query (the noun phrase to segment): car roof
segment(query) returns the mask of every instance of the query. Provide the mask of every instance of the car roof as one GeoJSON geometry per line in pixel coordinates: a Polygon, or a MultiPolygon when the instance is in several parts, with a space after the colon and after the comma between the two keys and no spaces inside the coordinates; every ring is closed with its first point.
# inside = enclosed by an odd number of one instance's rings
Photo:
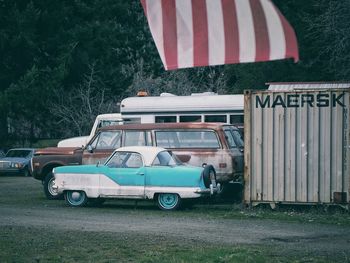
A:
{"type": "Polygon", "coordinates": [[[117,152],[135,152],[140,153],[143,157],[144,163],[146,166],[150,166],[159,152],[166,151],[168,151],[167,150],[161,147],[145,146],[129,146],[125,147],[121,147],[114,151],[117,152]]]}

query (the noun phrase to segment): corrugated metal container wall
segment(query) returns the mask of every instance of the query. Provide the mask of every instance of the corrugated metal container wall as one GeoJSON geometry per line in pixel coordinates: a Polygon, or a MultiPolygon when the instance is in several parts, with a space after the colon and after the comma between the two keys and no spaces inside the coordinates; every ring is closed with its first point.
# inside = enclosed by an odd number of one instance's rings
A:
{"type": "Polygon", "coordinates": [[[246,204],[266,203],[345,203],[349,204],[350,180],[350,132],[349,115],[350,101],[349,88],[345,89],[289,91],[285,92],[257,91],[245,91],[245,100],[245,200],[246,204]]]}

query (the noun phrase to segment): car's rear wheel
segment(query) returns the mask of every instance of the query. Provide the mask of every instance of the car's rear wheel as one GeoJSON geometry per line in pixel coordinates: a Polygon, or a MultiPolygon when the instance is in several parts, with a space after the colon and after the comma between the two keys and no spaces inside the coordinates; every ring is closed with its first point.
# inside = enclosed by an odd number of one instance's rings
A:
{"type": "Polygon", "coordinates": [[[179,195],[178,194],[168,193],[162,193],[157,195],[157,202],[160,209],[169,211],[171,210],[175,210],[179,208],[181,204],[181,199],[179,195]]]}
{"type": "Polygon", "coordinates": [[[68,205],[76,207],[83,206],[85,206],[88,200],[88,199],[85,192],[81,191],[66,191],[64,194],[65,200],[68,205]]]}
{"type": "Polygon", "coordinates": [[[53,188],[53,187],[55,183],[55,179],[52,172],[49,172],[46,176],[43,183],[45,196],[48,198],[46,199],[53,200],[62,198],[62,195],[60,194],[58,194],[57,190],[53,188]]]}

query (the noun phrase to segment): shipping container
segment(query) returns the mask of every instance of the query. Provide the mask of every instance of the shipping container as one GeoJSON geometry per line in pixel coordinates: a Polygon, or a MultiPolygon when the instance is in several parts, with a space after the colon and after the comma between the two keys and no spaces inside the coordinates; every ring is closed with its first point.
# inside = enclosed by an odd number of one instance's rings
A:
{"type": "Polygon", "coordinates": [[[321,90],[340,89],[345,89],[350,87],[350,82],[272,82],[270,83],[266,83],[267,86],[268,84],[268,90],[271,91],[288,91],[303,90],[307,89],[312,90],[318,90],[323,89],[321,90]]]}
{"type": "Polygon", "coordinates": [[[349,207],[350,193],[350,120],[349,112],[350,104],[350,83],[347,88],[335,89],[300,89],[294,88],[290,90],[246,91],[244,101],[245,118],[244,122],[245,136],[245,169],[244,173],[245,185],[244,202],[249,205],[255,205],[261,203],[268,203],[272,206],[279,203],[296,204],[341,204],[349,207]]]}

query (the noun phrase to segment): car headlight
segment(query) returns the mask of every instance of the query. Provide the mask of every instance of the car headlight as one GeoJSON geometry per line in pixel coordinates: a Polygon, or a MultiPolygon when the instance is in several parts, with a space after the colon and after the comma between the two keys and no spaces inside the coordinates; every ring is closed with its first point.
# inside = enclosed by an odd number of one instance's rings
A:
{"type": "Polygon", "coordinates": [[[22,168],[23,166],[23,164],[21,163],[11,163],[11,168],[22,168]]]}

